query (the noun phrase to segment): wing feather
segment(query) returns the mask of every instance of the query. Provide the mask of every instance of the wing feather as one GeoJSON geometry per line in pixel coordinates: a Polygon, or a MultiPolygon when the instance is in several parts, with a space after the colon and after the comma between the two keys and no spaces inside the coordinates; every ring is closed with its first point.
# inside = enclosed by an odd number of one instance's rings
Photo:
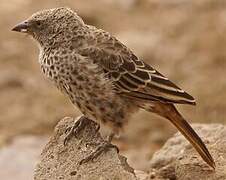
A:
{"type": "MultiPolygon", "coordinates": [[[[101,43],[98,39],[99,44],[95,44],[95,46],[91,46],[87,48],[80,49],[80,55],[87,56],[95,62],[102,67],[108,76],[107,77],[112,80],[115,86],[116,92],[120,93],[128,97],[136,98],[145,100],[158,101],[162,101],[168,103],[172,103],[195,104],[195,101],[193,97],[181,89],[168,79],[153,68],[144,62],[139,59],[125,46],[121,43],[115,38],[111,36],[112,37],[105,38],[105,41],[110,41],[101,43]]],[[[104,37],[110,36],[110,35],[105,33],[104,37]]]]}

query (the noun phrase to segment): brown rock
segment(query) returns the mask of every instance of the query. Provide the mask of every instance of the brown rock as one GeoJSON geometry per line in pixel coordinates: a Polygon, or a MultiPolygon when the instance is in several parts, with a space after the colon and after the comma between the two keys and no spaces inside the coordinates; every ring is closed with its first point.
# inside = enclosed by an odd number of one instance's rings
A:
{"type": "Polygon", "coordinates": [[[203,125],[197,124],[192,125],[206,144],[216,163],[216,170],[211,169],[201,158],[198,154],[182,135],[178,133],[167,141],[163,147],[157,152],[156,152],[151,160],[150,165],[149,174],[138,170],[134,171],[126,162],[126,158],[118,154],[115,149],[110,149],[108,152],[104,153],[92,162],[89,162],[78,166],[78,162],[88,155],[97,148],[97,144],[103,142],[103,140],[99,133],[95,134],[95,123],[91,121],[80,133],[77,138],[72,138],[66,146],[62,145],[65,135],[66,128],[72,125],[74,120],[71,118],[65,118],[59,122],[55,129],[54,135],[44,149],[41,155],[41,161],[36,167],[34,180],[54,180],[58,179],[71,180],[114,180],[185,180],[226,180],[226,142],[224,139],[226,136],[226,127],[219,124],[203,125]]]}
{"type": "Polygon", "coordinates": [[[224,140],[226,135],[226,127],[222,125],[218,124],[204,125],[199,125],[197,124],[193,126],[198,133],[202,138],[208,147],[215,160],[216,164],[216,170],[211,169],[201,158],[188,142],[183,138],[181,134],[177,133],[174,137],[170,138],[163,147],[162,149],[155,153],[151,161],[151,171],[153,176],[160,177],[167,179],[184,180],[226,180],[226,141],[224,140]]]}
{"type": "Polygon", "coordinates": [[[65,118],[59,122],[55,129],[54,135],[44,149],[41,155],[41,162],[37,166],[35,172],[34,180],[55,180],[59,179],[70,180],[108,180],[112,179],[117,180],[133,180],[137,179],[134,173],[132,168],[128,166],[127,162],[125,157],[119,155],[115,149],[111,149],[107,152],[97,158],[94,162],[89,162],[78,166],[78,162],[88,155],[97,148],[96,144],[104,142],[99,133],[95,134],[95,129],[96,125],[92,122],[88,125],[82,130],[77,138],[72,138],[66,146],[63,145],[63,140],[65,136],[65,132],[66,128],[72,125],[74,120],[71,118],[65,118]],[[86,145],[91,144],[93,145],[86,145]]]}

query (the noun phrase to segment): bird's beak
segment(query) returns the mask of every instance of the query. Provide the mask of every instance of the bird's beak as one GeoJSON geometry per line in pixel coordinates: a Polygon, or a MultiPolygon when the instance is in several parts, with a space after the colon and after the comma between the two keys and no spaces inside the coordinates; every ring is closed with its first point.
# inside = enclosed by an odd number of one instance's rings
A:
{"type": "Polygon", "coordinates": [[[21,32],[25,33],[29,32],[28,31],[29,26],[27,21],[23,21],[25,22],[22,22],[16,25],[12,30],[13,31],[21,32]]]}

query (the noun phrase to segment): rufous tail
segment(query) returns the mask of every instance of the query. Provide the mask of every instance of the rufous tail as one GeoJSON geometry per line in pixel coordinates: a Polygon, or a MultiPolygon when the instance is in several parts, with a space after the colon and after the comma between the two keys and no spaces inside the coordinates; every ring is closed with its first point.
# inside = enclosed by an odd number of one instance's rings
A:
{"type": "Polygon", "coordinates": [[[156,113],[166,118],[172,122],[176,127],[184,136],[193,146],[200,155],[204,161],[214,169],[215,169],[215,163],[207,148],[201,139],[193,129],[188,123],[177,110],[174,105],[170,104],[162,104],[158,106],[156,106],[153,110],[153,107],[151,111],[156,113]]]}

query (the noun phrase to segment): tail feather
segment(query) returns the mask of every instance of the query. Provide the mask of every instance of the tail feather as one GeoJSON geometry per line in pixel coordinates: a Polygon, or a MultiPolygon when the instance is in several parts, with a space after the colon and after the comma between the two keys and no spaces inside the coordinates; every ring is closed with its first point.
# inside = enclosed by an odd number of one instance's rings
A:
{"type": "Polygon", "coordinates": [[[174,106],[175,105],[169,104],[165,104],[158,106],[158,108],[153,109],[153,106],[151,110],[153,112],[155,112],[171,121],[176,127],[184,136],[193,146],[205,162],[209,165],[214,169],[215,169],[215,163],[207,148],[201,139],[193,129],[188,123],[181,115],[174,106]]]}

